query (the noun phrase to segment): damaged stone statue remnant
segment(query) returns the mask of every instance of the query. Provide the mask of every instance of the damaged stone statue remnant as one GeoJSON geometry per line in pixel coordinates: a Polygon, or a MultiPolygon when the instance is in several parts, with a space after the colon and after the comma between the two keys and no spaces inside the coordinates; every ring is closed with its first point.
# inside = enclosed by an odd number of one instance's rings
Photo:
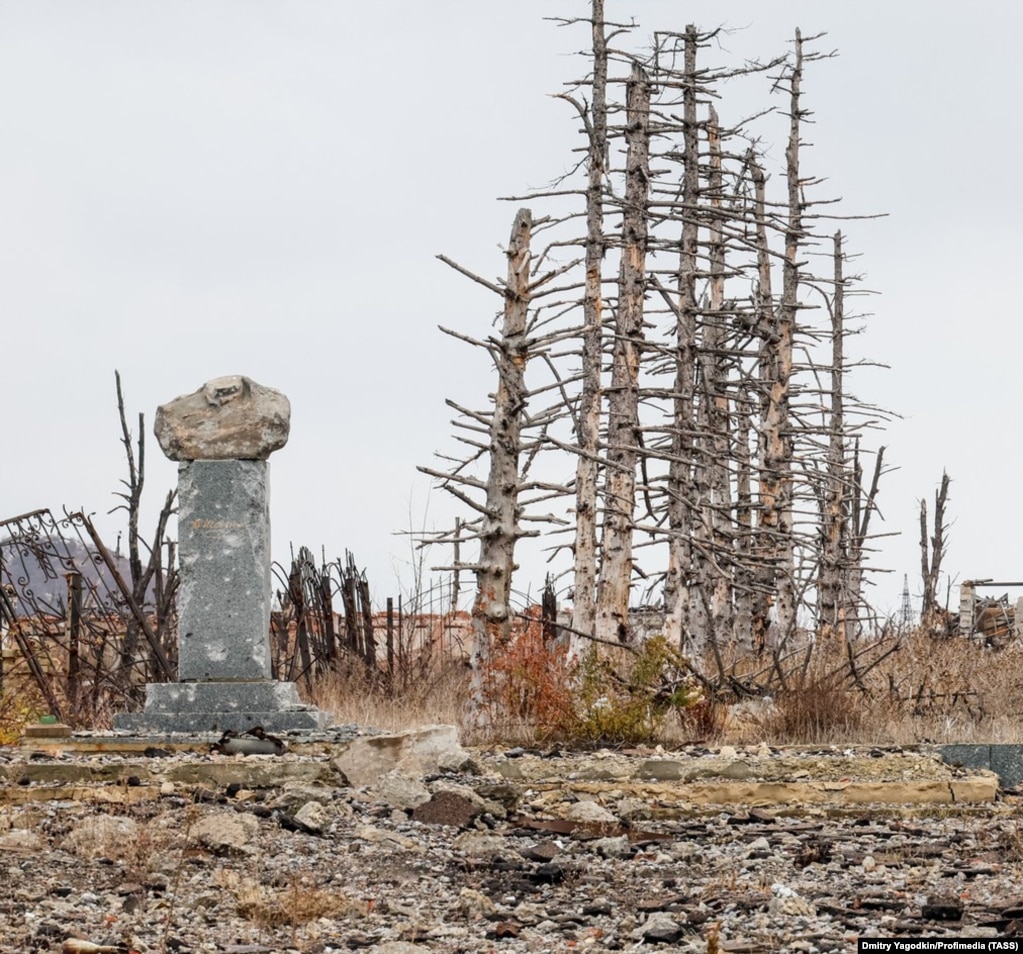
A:
{"type": "Polygon", "coordinates": [[[191,394],[181,396],[157,408],[154,430],[165,456],[175,461],[220,460],[266,460],[270,454],[284,446],[288,440],[290,425],[290,404],[284,393],[257,383],[245,376],[236,375],[213,379],[191,394]]]}
{"type": "Polygon", "coordinates": [[[214,379],[192,394],[159,407],[154,430],[166,456],[179,462],[179,555],[181,579],[178,600],[178,683],[148,685],[144,712],[116,716],[115,728],[159,732],[240,732],[255,724],[272,731],[315,729],[326,725],[326,714],[301,703],[295,683],[272,680],[270,648],[270,541],[268,456],[287,442],[290,423],[290,403],[282,393],[239,375],[214,379]]]}

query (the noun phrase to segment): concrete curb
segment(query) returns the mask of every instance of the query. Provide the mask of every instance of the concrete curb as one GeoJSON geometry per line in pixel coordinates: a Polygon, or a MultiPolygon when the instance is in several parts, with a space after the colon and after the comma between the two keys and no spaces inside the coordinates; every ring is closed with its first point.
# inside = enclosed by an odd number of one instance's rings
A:
{"type": "Polygon", "coordinates": [[[1007,789],[1016,788],[1023,780],[1023,744],[949,744],[935,746],[935,751],[946,763],[972,770],[985,770],[993,772],[998,776],[1001,786],[1007,789]]]}

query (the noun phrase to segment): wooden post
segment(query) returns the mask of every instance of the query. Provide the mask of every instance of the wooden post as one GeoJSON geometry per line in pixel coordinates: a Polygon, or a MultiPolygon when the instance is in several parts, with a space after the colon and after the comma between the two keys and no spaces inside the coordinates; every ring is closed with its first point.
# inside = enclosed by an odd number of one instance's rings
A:
{"type": "Polygon", "coordinates": [[[377,673],[375,636],[373,629],[373,620],[369,584],[364,574],[357,574],[357,589],[361,611],[363,635],[363,658],[368,675],[373,679],[377,673]]]}
{"type": "Polygon", "coordinates": [[[67,616],[66,620],[68,651],[66,693],[70,712],[77,711],[80,685],[80,642],[82,618],[82,576],[78,571],[71,571],[66,576],[68,597],[67,602],[67,616]]]}
{"type": "Polygon", "coordinates": [[[324,564],[319,579],[319,596],[321,613],[324,623],[326,657],[332,663],[337,659],[337,643],[332,599],[333,595],[332,584],[329,567],[324,564]]]}
{"type": "Polygon", "coordinates": [[[386,646],[387,676],[389,685],[393,686],[394,680],[394,666],[395,662],[394,653],[394,602],[392,597],[388,597],[386,601],[386,646]]]}
{"type": "Polygon", "coordinates": [[[312,688],[312,662],[309,649],[308,630],[308,614],[303,577],[299,563],[293,561],[289,582],[290,596],[296,611],[297,631],[296,635],[298,652],[300,656],[302,670],[301,675],[309,692],[312,688]]]}

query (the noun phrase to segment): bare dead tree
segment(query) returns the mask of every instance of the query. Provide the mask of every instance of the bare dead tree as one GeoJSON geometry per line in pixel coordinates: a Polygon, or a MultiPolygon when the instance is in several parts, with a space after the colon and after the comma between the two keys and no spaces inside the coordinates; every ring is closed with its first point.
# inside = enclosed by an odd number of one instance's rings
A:
{"type": "Polygon", "coordinates": [[[835,233],[833,240],[833,290],[830,312],[832,330],[831,399],[827,459],[826,493],[821,516],[821,552],[818,589],[818,617],[820,630],[826,635],[844,630],[843,615],[847,599],[843,593],[843,557],[848,548],[846,437],[844,406],[844,282],[842,236],[840,231],[835,233]]]}
{"type": "Polygon", "coordinates": [[[519,456],[521,452],[521,422],[527,398],[525,372],[528,353],[526,331],[530,297],[529,276],[532,217],[530,210],[521,209],[515,218],[507,251],[508,263],[503,326],[500,347],[493,352],[498,374],[498,385],[490,427],[490,457],[485,506],[480,532],[480,557],[476,571],[477,589],[472,611],[474,638],[472,656],[474,721],[479,724],[483,711],[483,676],[495,651],[507,645],[511,629],[511,591],[515,546],[522,533],[519,523],[519,456]]]}
{"type": "Polygon", "coordinates": [[[943,559],[946,554],[948,526],[945,521],[945,511],[950,480],[949,475],[944,470],[939,486],[935,492],[933,524],[929,531],[928,522],[927,503],[925,497],[920,500],[920,533],[921,567],[923,590],[921,609],[921,621],[929,620],[939,608],[937,600],[938,584],[943,559]]]}
{"type": "MultiPolygon", "coordinates": [[[[816,181],[801,171],[802,134],[809,113],[802,102],[803,65],[818,58],[798,31],[791,55],[734,69],[707,69],[698,54],[713,38],[689,25],[683,34],[659,33],[644,59],[611,46],[602,0],[591,0],[589,72],[562,97],[574,105],[585,135],[576,169],[531,199],[557,206],[560,217],[544,219],[549,243],[536,259],[567,249],[580,252],[584,270],[558,269],[569,277],[544,315],[534,302],[528,323],[530,367],[549,370],[550,381],[523,391],[527,402],[549,393],[547,407],[525,412],[520,421],[517,492],[520,519],[549,519],[530,510],[539,499],[573,501],[573,626],[576,636],[612,642],[629,634],[630,591],[641,578],[651,599],[664,598],[665,632],[697,657],[707,643],[730,637],[738,647],[764,646],[774,621],[781,645],[796,633],[798,609],[824,614],[853,633],[859,625],[868,534],[883,452],[869,490],[863,489],[858,462],[860,433],[881,415],[847,392],[841,239],[829,255],[833,275],[817,279],[809,263],[825,238],[819,224],[834,218],[804,194],[816,181]],[[780,196],[773,196],[753,127],[772,114],[769,110],[729,127],[718,117],[719,82],[780,67],[774,86],[786,96],[787,145],[780,196]],[[554,463],[568,451],[573,468],[544,482],[523,474],[535,458],[554,463]],[[808,294],[825,288],[830,324],[816,323],[808,294]],[[634,97],[641,86],[649,94],[641,136],[634,97]],[[621,230],[615,235],[604,223],[620,214],[621,230]],[[527,507],[522,495],[527,487],[537,493],[527,507]]],[[[473,450],[434,475],[478,515],[465,529],[468,540],[481,534],[493,478],[470,476],[469,463],[491,455],[494,411],[476,412],[455,404],[461,441],[473,450]]],[[[458,334],[461,338],[498,355],[499,343],[458,334]]],[[[501,295],[507,290],[458,268],[501,295]]]]}
{"type": "MultiPolygon", "coordinates": [[[[697,292],[699,223],[691,212],[682,217],[677,284],[677,303],[674,309],[674,357],[675,375],[672,402],[671,448],[667,484],[668,558],[664,586],[665,632],[684,649],[689,634],[693,553],[692,549],[693,515],[691,496],[693,445],[695,425],[694,411],[697,317],[697,292]]],[[[684,44],[683,131],[683,175],[681,185],[681,202],[683,209],[695,209],[699,196],[699,130],[697,116],[697,86],[695,81],[699,38],[696,27],[690,24],[686,27],[684,44]]]]}
{"type": "Polygon", "coordinates": [[[604,510],[596,635],[603,640],[629,641],[629,600],[631,589],[636,471],[639,454],[639,377],[646,287],[647,203],[650,180],[649,158],[650,86],[646,72],[634,63],[627,87],[626,141],[627,145],[626,181],[611,380],[608,408],[607,472],[605,477],[604,510]]]}
{"type": "Polygon", "coordinates": [[[799,164],[802,112],[800,101],[803,61],[803,40],[798,28],[795,34],[794,60],[788,73],[790,131],[785,154],[788,201],[781,302],[776,311],[776,323],[765,350],[765,382],[768,398],[765,416],[761,485],[762,527],[768,538],[771,581],[777,593],[777,624],[780,638],[783,642],[794,632],[796,619],[795,572],[795,546],[793,533],[792,440],[790,413],[790,380],[792,373],[794,340],[799,302],[800,243],[803,237],[801,184],[799,164]]]}
{"type": "Polygon", "coordinates": [[[732,579],[729,571],[733,558],[732,503],[729,463],[733,456],[728,374],[731,357],[726,324],[729,319],[725,303],[726,260],[724,184],[721,127],[715,109],[711,105],[706,130],[709,155],[708,186],[708,287],[708,309],[703,321],[700,355],[701,385],[696,391],[703,434],[700,473],[706,475],[698,489],[701,507],[701,517],[696,531],[703,554],[696,563],[700,574],[700,592],[706,596],[709,605],[708,630],[713,640],[730,634],[732,623],[732,579]]]}
{"type": "Polygon", "coordinates": [[[535,289],[530,276],[530,245],[534,220],[529,209],[521,209],[515,217],[506,254],[507,274],[503,289],[477,278],[504,298],[503,322],[500,340],[492,339],[485,345],[495,364],[499,381],[490,413],[472,415],[476,422],[485,428],[489,442],[480,450],[490,459],[485,483],[464,473],[461,465],[445,473],[420,466],[422,471],[440,479],[443,487],[478,513],[477,521],[457,527],[459,541],[463,527],[474,528],[480,542],[479,560],[473,567],[477,583],[472,612],[474,638],[471,658],[472,676],[469,723],[481,729],[488,723],[487,680],[493,655],[509,643],[512,622],[511,589],[517,540],[535,531],[525,531],[520,527],[522,482],[519,469],[522,450],[522,428],[529,395],[524,376],[531,351],[527,331],[530,302],[535,289]],[[472,490],[482,492],[485,498],[481,503],[469,494],[472,490]]]}
{"type": "Polygon", "coordinates": [[[865,572],[866,546],[870,536],[871,516],[878,510],[877,499],[884,470],[885,446],[880,446],[875,456],[874,466],[869,484],[864,484],[863,477],[864,473],[860,461],[859,439],[855,439],[854,445],[852,473],[850,478],[851,496],[851,513],[848,521],[849,537],[848,549],[843,568],[843,579],[840,587],[843,599],[842,618],[844,622],[846,643],[850,644],[858,637],[861,620],[861,610],[864,602],[862,590],[865,572]]]}
{"type": "MultiPolygon", "coordinates": [[[[592,76],[590,109],[573,100],[584,122],[587,140],[586,233],[584,246],[585,268],[581,346],[581,388],[575,415],[576,440],[578,444],[575,483],[575,525],[572,629],[577,633],[593,635],[596,623],[598,457],[601,413],[601,381],[603,346],[603,304],[602,271],[606,244],[604,233],[604,187],[607,152],[607,96],[608,50],[603,0],[591,0],[592,76]]],[[[573,652],[578,652],[578,643],[574,640],[573,652]]]]}
{"type": "MultiPolygon", "coordinates": [[[[128,471],[128,479],[120,481],[126,489],[116,494],[123,501],[110,512],[125,511],[128,519],[127,549],[131,594],[138,607],[151,606],[156,623],[155,634],[164,654],[173,661],[176,657],[176,597],[179,579],[175,563],[175,544],[166,537],[168,523],[175,510],[176,489],[169,491],[158,516],[152,542],[147,544],[139,532],[140,511],[145,480],[145,418],[141,411],[138,416],[138,434],[135,444],[127,420],[120,374],[115,370],[116,395],[121,434],[128,471]],[[167,559],[162,558],[166,549],[167,559]]],[[[134,615],[129,615],[120,651],[122,679],[128,680],[140,646],[142,633],[141,625],[134,615]]],[[[147,669],[149,678],[162,678],[162,669],[158,660],[150,658],[147,669]]]]}

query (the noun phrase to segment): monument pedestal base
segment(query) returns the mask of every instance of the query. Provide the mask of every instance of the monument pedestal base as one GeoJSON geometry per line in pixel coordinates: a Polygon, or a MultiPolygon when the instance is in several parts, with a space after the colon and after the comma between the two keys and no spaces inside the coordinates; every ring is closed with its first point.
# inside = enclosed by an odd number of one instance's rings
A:
{"type": "Polygon", "coordinates": [[[142,712],[117,714],[114,718],[114,729],[138,733],[198,733],[232,731],[243,732],[258,725],[270,732],[313,731],[325,728],[330,722],[329,715],[315,707],[301,703],[295,683],[264,680],[250,682],[228,681],[147,684],[145,706],[142,712]]]}

